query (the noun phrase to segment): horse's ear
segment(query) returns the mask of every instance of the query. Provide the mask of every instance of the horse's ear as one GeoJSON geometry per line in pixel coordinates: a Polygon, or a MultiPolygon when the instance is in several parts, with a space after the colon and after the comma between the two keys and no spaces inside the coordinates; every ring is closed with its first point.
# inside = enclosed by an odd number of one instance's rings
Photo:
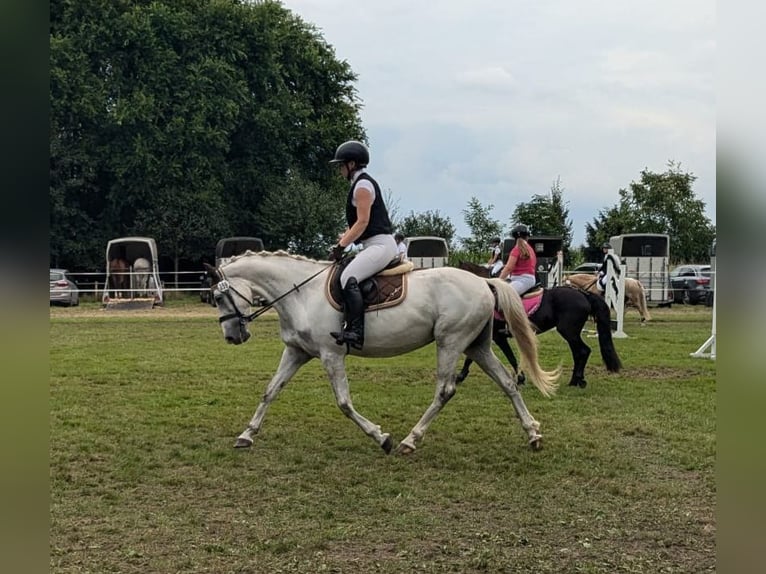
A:
{"type": "Polygon", "coordinates": [[[204,261],[203,265],[205,269],[207,275],[213,279],[214,284],[221,280],[220,274],[219,274],[217,269],[204,261]]]}

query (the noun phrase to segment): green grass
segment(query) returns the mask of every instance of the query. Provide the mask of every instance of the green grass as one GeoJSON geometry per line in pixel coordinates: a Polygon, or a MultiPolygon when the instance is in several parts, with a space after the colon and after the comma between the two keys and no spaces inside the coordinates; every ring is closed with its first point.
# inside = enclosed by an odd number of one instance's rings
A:
{"type": "MultiPolygon", "coordinates": [[[[715,361],[688,357],[710,336],[711,309],[696,307],[653,310],[654,321],[642,328],[631,311],[624,326],[629,338],[615,340],[626,369],[614,376],[602,367],[595,338],[586,340],[594,350],[586,371],[587,389],[562,387],[553,399],[545,399],[532,388],[522,388],[529,410],[541,422],[545,448],[531,452],[509,402],[480,370],[475,369],[430,428],[418,450],[410,457],[387,456],[338,410],[322,367],[316,360],[301,369],[272,406],[251,450],[232,450],[233,440],[246,426],[280,357],[277,318],[266,314],[252,325],[253,339],[239,347],[224,344],[214,310],[192,301],[175,301],[159,314],[98,313],[96,304],[50,312],[50,399],[51,571],[59,573],[398,572],[677,573],[715,572],[715,361]]],[[[355,408],[401,441],[422,414],[433,396],[435,353],[431,346],[402,357],[380,360],[350,358],[347,362],[355,408]]],[[[548,369],[561,362],[566,384],[572,359],[564,341],[554,332],[540,336],[542,364],[548,369]]]]}

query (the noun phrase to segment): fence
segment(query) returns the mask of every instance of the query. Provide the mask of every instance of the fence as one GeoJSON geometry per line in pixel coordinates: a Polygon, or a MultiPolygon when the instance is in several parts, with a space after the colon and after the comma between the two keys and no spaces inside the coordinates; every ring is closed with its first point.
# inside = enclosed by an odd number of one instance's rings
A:
{"type": "MultiPolygon", "coordinates": [[[[195,271],[160,272],[160,276],[163,293],[170,294],[198,294],[208,289],[202,286],[202,278],[205,270],[195,271]]],[[[92,296],[96,300],[100,300],[105,288],[106,272],[70,272],[69,276],[77,282],[80,293],[88,299],[92,296]]],[[[645,277],[643,282],[647,295],[647,300],[654,299],[649,296],[653,288],[648,285],[645,277]]],[[[711,269],[711,291],[715,284],[714,278],[715,271],[711,269]]],[[[667,292],[667,288],[657,288],[657,293],[667,292]]],[[[669,286],[669,274],[665,272],[665,277],[669,286]]],[[[571,271],[563,270],[564,276],[573,272],[571,271]]],[[[636,278],[641,281],[641,272],[636,278]]],[[[130,289],[124,290],[129,293],[130,289]]]]}

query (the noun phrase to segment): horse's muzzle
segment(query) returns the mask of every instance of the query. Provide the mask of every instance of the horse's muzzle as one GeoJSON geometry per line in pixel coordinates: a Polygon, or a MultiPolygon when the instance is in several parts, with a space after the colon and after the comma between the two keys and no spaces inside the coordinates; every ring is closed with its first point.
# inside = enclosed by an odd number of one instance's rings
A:
{"type": "Polygon", "coordinates": [[[239,336],[226,335],[225,339],[228,344],[233,344],[238,345],[246,342],[252,336],[247,330],[243,329],[239,334],[239,336]]]}

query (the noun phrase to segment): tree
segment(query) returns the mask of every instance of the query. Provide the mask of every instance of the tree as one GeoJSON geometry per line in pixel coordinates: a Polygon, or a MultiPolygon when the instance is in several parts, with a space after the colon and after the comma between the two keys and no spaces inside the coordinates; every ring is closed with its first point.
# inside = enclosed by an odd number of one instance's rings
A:
{"type": "Polygon", "coordinates": [[[314,182],[298,176],[291,176],[287,189],[278,188],[269,193],[259,207],[258,218],[263,235],[269,238],[270,242],[267,246],[272,249],[281,248],[315,258],[326,258],[329,247],[336,243],[338,235],[346,225],[345,214],[342,208],[346,195],[346,188],[324,189],[314,182]]]}
{"type": "MultiPolygon", "coordinates": [[[[354,83],[356,76],[346,61],[339,61],[317,30],[276,2],[252,3],[209,0],[158,0],[150,2],[51,1],[50,38],[51,81],[50,148],[51,260],[72,269],[102,264],[106,240],[135,232],[156,237],[160,251],[175,258],[201,258],[221,235],[262,235],[265,243],[281,243],[286,236],[272,220],[267,227],[258,219],[270,212],[264,204],[289,191],[298,180],[297,193],[306,192],[308,182],[333,195],[342,185],[327,163],[339,141],[364,138],[354,83]]],[[[300,227],[291,227],[293,244],[314,251],[316,229],[327,230],[329,221],[304,221],[300,227]]],[[[304,216],[326,216],[323,209],[310,209],[304,216]]],[[[290,210],[280,214],[287,227],[292,223],[290,210]]],[[[342,197],[334,209],[342,212],[342,197]]],[[[312,195],[314,202],[327,199],[312,195]]]]}
{"type": "Polygon", "coordinates": [[[704,214],[705,203],[696,197],[692,187],[696,177],[691,173],[682,171],[680,165],[670,160],[666,172],[656,173],[644,169],[638,182],[632,182],[628,188],[619,190],[620,199],[617,205],[605,211],[601,211],[592,224],[586,224],[586,237],[591,248],[595,248],[612,236],[627,233],[661,233],[670,235],[670,253],[673,260],[686,262],[707,261],[711,244],[715,235],[715,228],[704,214]]]}
{"type": "Polygon", "coordinates": [[[529,228],[532,235],[545,236],[562,236],[562,249],[564,253],[565,265],[569,264],[571,258],[570,251],[572,236],[572,222],[569,218],[568,202],[563,199],[563,188],[559,177],[552,184],[548,195],[535,194],[530,202],[518,204],[512,216],[511,226],[520,223],[526,224],[529,228]]]}
{"type": "Polygon", "coordinates": [[[448,217],[440,215],[438,210],[434,212],[430,211],[417,214],[411,211],[409,215],[404,217],[398,230],[407,237],[424,236],[431,236],[440,237],[446,240],[451,250],[453,245],[453,241],[455,234],[455,228],[448,217]]]}
{"type": "Polygon", "coordinates": [[[492,209],[494,209],[494,205],[483,206],[476,197],[472,197],[463,213],[465,222],[471,231],[471,237],[461,237],[460,241],[463,247],[472,259],[480,258],[486,254],[488,246],[492,237],[501,236],[503,231],[501,223],[490,216],[492,209]]]}

